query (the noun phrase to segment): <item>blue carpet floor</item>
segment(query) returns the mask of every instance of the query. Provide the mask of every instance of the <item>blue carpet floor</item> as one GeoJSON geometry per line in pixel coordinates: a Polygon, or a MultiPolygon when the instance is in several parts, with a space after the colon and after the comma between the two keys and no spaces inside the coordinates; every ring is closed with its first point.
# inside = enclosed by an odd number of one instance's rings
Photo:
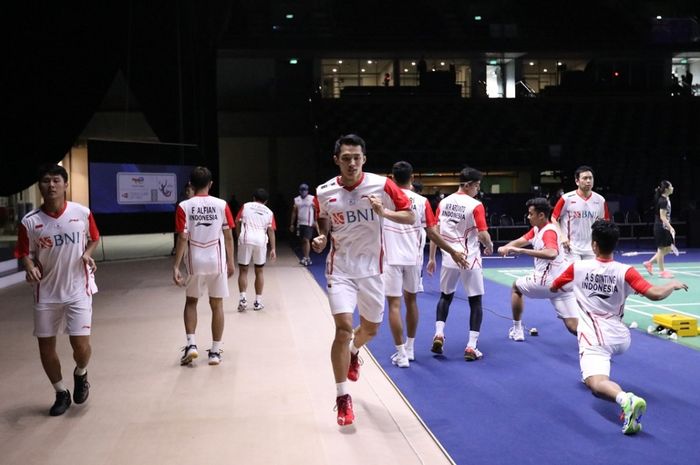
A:
{"type": "MultiPolygon", "coordinates": [[[[467,363],[462,359],[468,333],[468,304],[461,288],[456,294],[445,331],[446,341],[444,356],[436,356],[429,351],[434,331],[435,306],[439,296],[438,274],[424,277],[425,292],[418,297],[421,319],[416,340],[416,360],[405,370],[391,365],[389,357],[395,351],[386,318],[377,336],[369,345],[370,350],[452,457],[459,464],[563,464],[570,465],[659,463],[698,463],[700,435],[700,352],[636,331],[632,331],[632,346],[628,352],[613,359],[611,377],[625,389],[647,399],[648,410],[643,419],[644,431],[628,438],[620,432],[619,410],[616,404],[593,397],[580,379],[576,339],[566,331],[547,301],[527,300],[523,320],[526,327],[538,327],[539,337],[528,337],[524,343],[515,343],[506,338],[510,324],[510,287],[487,280],[483,304],[485,308],[479,347],[485,355],[481,361],[467,363]]],[[[531,260],[485,260],[485,267],[531,267],[531,260]]],[[[325,288],[322,257],[315,255],[311,271],[321,286],[325,288]]],[[[670,257],[668,262],[698,260],[698,253],[689,253],[678,258],[670,257]]],[[[648,257],[619,257],[635,264],[648,257]]]]}

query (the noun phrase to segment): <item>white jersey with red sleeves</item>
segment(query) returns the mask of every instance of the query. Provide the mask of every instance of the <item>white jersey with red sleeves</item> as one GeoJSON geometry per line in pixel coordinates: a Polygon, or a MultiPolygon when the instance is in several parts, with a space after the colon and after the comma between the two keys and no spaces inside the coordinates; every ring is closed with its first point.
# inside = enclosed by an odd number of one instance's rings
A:
{"type": "Polygon", "coordinates": [[[424,228],[436,226],[436,220],[428,200],[424,197],[408,189],[402,189],[408,198],[416,218],[412,225],[400,224],[384,218],[384,231],[386,263],[390,265],[413,265],[422,266],[424,250],[424,228]]]}
{"type": "Polygon", "coordinates": [[[315,223],[314,195],[306,195],[305,197],[300,196],[294,197],[294,204],[297,209],[297,225],[302,226],[313,226],[315,223]]]}
{"type": "MultiPolygon", "coordinates": [[[[559,253],[553,260],[534,257],[534,274],[535,282],[541,285],[549,285],[553,280],[563,272],[567,263],[562,253],[559,253]]],[[[543,228],[534,227],[521,237],[528,241],[534,250],[552,249],[559,251],[559,243],[557,230],[551,223],[547,223],[543,228]]]]}
{"type": "MultiPolygon", "coordinates": [[[[483,203],[464,193],[459,191],[446,197],[439,203],[436,214],[441,236],[454,249],[467,255],[468,269],[481,268],[481,253],[478,238],[478,232],[488,230],[483,203]]],[[[449,268],[460,268],[453,260],[451,255],[443,250],[442,255],[442,266],[449,268]]]]}
{"type": "Polygon", "coordinates": [[[188,273],[192,275],[205,275],[226,273],[226,253],[223,233],[223,229],[234,229],[233,218],[226,201],[209,195],[197,195],[180,203],[176,211],[176,232],[187,234],[188,242],[187,257],[185,261],[188,273]]]}
{"type": "Polygon", "coordinates": [[[68,303],[92,295],[96,290],[91,284],[91,276],[88,268],[81,258],[86,249],[88,240],[92,242],[99,240],[99,233],[91,213],[87,207],[73,202],[66,202],[63,209],[55,215],[36,209],[26,215],[21,221],[15,255],[18,259],[28,255],[34,261],[41,271],[42,278],[35,286],[35,298],[37,303],[68,303]]]}
{"type": "Polygon", "coordinates": [[[393,181],[385,177],[370,173],[363,173],[359,182],[352,186],[343,186],[339,177],[334,178],[317,188],[315,201],[319,219],[327,219],[330,224],[330,236],[331,248],[327,258],[326,269],[327,275],[351,278],[360,278],[378,275],[382,273],[384,249],[382,227],[383,219],[373,211],[368,196],[373,195],[382,198],[385,208],[398,211],[410,209],[410,203],[406,195],[393,181]]]}
{"type": "Polygon", "coordinates": [[[553,286],[558,289],[571,283],[575,297],[579,307],[579,321],[578,328],[580,345],[611,345],[625,343],[629,338],[629,331],[622,320],[626,298],[633,293],[645,294],[652,285],[648,282],[631,266],[611,260],[595,259],[576,262],[567,267],[563,274],[554,280],[553,286]]]}
{"type": "Polygon", "coordinates": [[[252,201],[244,204],[237,214],[236,220],[241,222],[238,240],[239,245],[249,245],[259,247],[265,247],[268,242],[268,236],[267,231],[270,227],[276,231],[276,225],[273,212],[266,206],[263,203],[252,201]]]}
{"type": "Polygon", "coordinates": [[[574,254],[593,254],[591,246],[591,226],[598,219],[610,219],[605,197],[593,191],[587,199],[580,196],[576,189],[563,195],[558,201],[552,213],[552,218],[559,222],[563,235],[569,239],[571,250],[574,254]]]}

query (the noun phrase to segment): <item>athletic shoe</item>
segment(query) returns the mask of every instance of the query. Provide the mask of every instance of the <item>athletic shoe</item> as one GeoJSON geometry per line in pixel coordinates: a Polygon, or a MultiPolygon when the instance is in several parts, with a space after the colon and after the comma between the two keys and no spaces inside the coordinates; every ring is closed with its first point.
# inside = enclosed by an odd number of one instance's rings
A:
{"type": "Polygon", "coordinates": [[[674,275],[670,272],[666,270],[660,273],[659,276],[664,279],[670,279],[674,278],[674,275]]]}
{"type": "Polygon", "coordinates": [[[305,265],[308,266],[312,265],[312,262],[310,258],[306,258],[305,261],[305,265]]]}
{"type": "Polygon", "coordinates": [[[351,354],[350,362],[347,377],[349,380],[354,382],[358,380],[360,375],[359,372],[362,361],[359,356],[359,352],[356,354],[351,354]]]}
{"type": "Polygon", "coordinates": [[[646,270],[649,274],[649,275],[653,275],[653,264],[649,261],[645,261],[647,262],[643,262],[643,265],[646,270]]]}
{"type": "Polygon", "coordinates": [[[466,361],[475,361],[480,359],[484,356],[483,355],[477,348],[466,347],[464,353],[464,357],[466,361]]]}
{"type": "Polygon", "coordinates": [[[247,308],[247,300],[244,298],[243,298],[239,300],[238,309],[239,312],[242,312],[246,310],[247,308]]]}
{"type": "Polygon", "coordinates": [[[406,348],[406,351],[407,357],[409,361],[415,361],[414,348],[406,348]]]}
{"type": "Polygon", "coordinates": [[[431,351],[436,354],[442,354],[443,352],[443,348],[445,339],[443,335],[435,335],[433,341],[432,348],[431,346],[431,351]]]}
{"type": "Polygon", "coordinates": [[[401,368],[404,368],[409,367],[410,363],[409,364],[409,359],[407,355],[401,355],[398,351],[391,356],[391,360],[392,364],[397,366],[401,368]]]}
{"type": "Polygon", "coordinates": [[[74,371],[74,387],[73,400],[76,404],[80,404],[84,403],[87,399],[89,395],[89,391],[90,385],[87,379],[87,372],[81,376],[76,375],[74,371]]]}
{"type": "Polygon", "coordinates": [[[352,399],[349,394],[344,394],[346,395],[336,397],[337,422],[339,426],[344,426],[351,425],[355,419],[353,408],[352,399]]]}
{"type": "Polygon", "coordinates": [[[643,398],[635,396],[633,393],[628,393],[627,397],[622,404],[622,411],[620,417],[623,422],[622,430],[623,434],[634,434],[642,430],[641,419],[646,410],[646,402],[643,398]]]}
{"type": "Polygon", "coordinates": [[[183,348],[184,353],[180,361],[181,365],[187,365],[191,363],[191,362],[198,357],[197,345],[189,345],[183,348]]]}
{"type": "Polygon", "coordinates": [[[253,310],[255,311],[259,311],[263,309],[264,309],[264,305],[262,302],[256,301],[255,301],[253,305],[253,310]]]}
{"type": "Polygon", "coordinates": [[[519,329],[514,326],[512,326],[509,331],[508,337],[514,341],[524,341],[525,337],[524,336],[524,331],[522,327],[522,325],[519,329]]]}
{"type": "Polygon", "coordinates": [[[222,350],[215,352],[208,350],[208,364],[211,365],[218,365],[221,363],[222,359],[222,350]]]}
{"type": "Polygon", "coordinates": [[[50,416],[59,416],[65,413],[71,404],[71,396],[69,390],[62,391],[56,392],[56,398],[55,402],[51,408],[49,412],[50,416]]]}

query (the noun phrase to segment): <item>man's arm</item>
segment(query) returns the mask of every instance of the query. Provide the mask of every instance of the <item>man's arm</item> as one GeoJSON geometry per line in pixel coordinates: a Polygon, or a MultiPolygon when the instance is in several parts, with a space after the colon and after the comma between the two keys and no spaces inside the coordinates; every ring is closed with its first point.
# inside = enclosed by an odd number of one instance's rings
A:
{"type": "Polygon", "coordinates": [[[315,252],[320,253],[324,250],[328,242],[328,235],[330,232],[330,221],[326,218],[318,218],[317,222],[319,235],[315,237],[312,241],[312,247],[315,252]]]}
{"type": "Polygon", "coordinates": [[[564,247],[565,251],[570,252],[570,242],[568,238],[563,233],[560,224],[559,220],[565,212],[565,203],[562,195],[559,199],[553,210],[551,217],[551,222],[555,230],[562,246],[564,247]]]}
{"type": "Polygon", "coordinates": [[[275,232],[272,226],[267,227],[267,233],[270,246],[270,250],[269,255],[271,260],[274,261],[276,260],[276,239],[275,232]]]}
{"type": "Polygon", "coordinates": [[[87,227],[88,239],[85,250],[81,258],[93,274],[96,271],[97,267],[92,255],[98,244],[99,243],[100,235],[93,217],[91,211],[88,216],[88,223],[87,227]]]}
{"type": "Polygon", "coordinates": [[[677,280],[673,280],[661,286],[651,286],[643,295],[647,298],[653,301],[657,301],[662,300],[666,298],[676,290],[688,290],[688,285],[677,280]]]}
{"type": "Polygon", "coordinates": [[[380,197],[373,195],[369,195],[368,198],[374,212],[381,217],[383,217],[400,224],[413,224],[415,221],[415,213],[410,209],[396,211],[385,208],[380,197]]]}
{"type": "Polygon", "coordinates": [[[491,255],[493,252],[493,243],[490,236],[489,232],[487,230],[483,230],[478,232],[478,239],[480,243],[484,246],[484,255],[491,255]]]}
{"type": "Polygon", "coordinates": [[[298,214],[298,208],[296,204],[296,202],[293,206],[292,210],[290,226],[289,228],[290,232],[294,233],[296,229],[297,220],[298,214]]]}
{"type": "MultiPolygon", "coordinates": [[[[228,228],[223,230],[225,249],[226,254],[227,272],[227,278],[233,276],[235,272],[235,263],[233,255],[234,246],[233,243],[233,234],[232,229],[228,228]]],[[[179,240],[178,243],[179,246],[179,240]]]]}
{"type": "MultiPolygon", "coordinates": [[[[178,241],[177,241],[175,258],[173,266],[173,280],[176,285],[180,286],[184,286],[184,278],[180,271],[180,265],[182,261],[186,248],[187,242],[187,233],[183,232],[179,232],[178,235],[178,241]]],[[[227,260],[228,258],[228,250],[227,252],[227,260]]]]}

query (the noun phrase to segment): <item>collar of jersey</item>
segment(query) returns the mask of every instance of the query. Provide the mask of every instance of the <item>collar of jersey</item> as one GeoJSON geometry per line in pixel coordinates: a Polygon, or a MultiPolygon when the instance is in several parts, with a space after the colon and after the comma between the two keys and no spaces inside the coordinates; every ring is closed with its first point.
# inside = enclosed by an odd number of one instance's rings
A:
{"type": "Polygon", "coordinates": [[[342,181],[342,177],[340,176],[337,177],[337,181],[338,185],[349,191],[353,190],[361,184],[365,177],[365,173],[363,172],[360,179],[355,184],[351,186],[347,186],[343,185],[342,181]]]}
{"type": "Polygon", "coordinates": [[[580,194],[578,189],[575,191],[577,196],[585,201],[587,201],[593,197],[593,190],[588,197],[584,197],[580,194]]]}
{"type": "Polygon", "coordinates": [[[49,212],[45,210],[44,209],[42,204],[42,212],[48,216],[52,217],[53,218],[58,218],[63,214],[67,207],[67,201],[66,203],[65,201],[63,206],[59,211],[55,212],[49,212]]]}
{"type": "Polygon", "coordinates": [[[602,262],[606,263],[614,261],[613,260],[612,258],[608,259],[596,257],[596,260],[602,262]]]}

